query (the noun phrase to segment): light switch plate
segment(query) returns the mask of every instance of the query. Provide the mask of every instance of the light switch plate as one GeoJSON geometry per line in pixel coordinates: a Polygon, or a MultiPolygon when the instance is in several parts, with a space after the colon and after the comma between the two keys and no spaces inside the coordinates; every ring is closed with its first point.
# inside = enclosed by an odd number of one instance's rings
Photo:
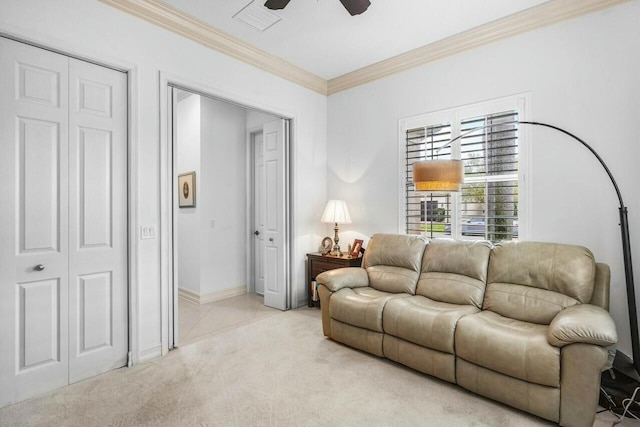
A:
{"type": "Polygon", "coordinates": [[[155,226],[151,225],[144,225],[140,227],[141,237],[139,238],[144,239],[155,239],[156,237],[155,226]]]}

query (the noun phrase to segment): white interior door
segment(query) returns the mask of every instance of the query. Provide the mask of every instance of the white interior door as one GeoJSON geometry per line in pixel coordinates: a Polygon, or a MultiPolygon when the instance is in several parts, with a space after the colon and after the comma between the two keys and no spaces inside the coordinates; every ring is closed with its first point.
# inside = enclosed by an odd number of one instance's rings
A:
{"type": "Polygon", "coordinates": [[[69,141],[69,316],[69,380],[72,383],[126,365],[128,346],[127,337],[127,148],[126,74],[75,59],[69,59],[69,120],[70,124],[69,141]]]}
{"type": "Polygon", "coordinates": [[[265,225],[263,234],[265,239],[265,250],[264,255],[265,265],[264,305],[283,310],[288,309],[288,278],[286,273],[288,269],[288,238],[286,226],[287,222],[286,191],[287,168],[285,153],[288,135],[288,123],[284,120],[276,120],[263,126],[265,203],[265,225]]]}
{"type": "MultiPolygon", "coordinates": [[[[105,341],[125,344],[118,349],[126,354],[126,299],[115,297],[117,285],[126,288],[126,136],[113,128],[83,118],[75,109],[106,110],[98,101],[100,91],[112,96],[108,110],[124,109],[124,129],[126,129],[126,101],[120,89],[106,88],[100,78],[84,73],[83,67],[71,66],[74,77],[70,89],[70,58],[0,37],[0,176],[4,189],[0,211],[0,340],[4,346],[0,354],[0,407],[33,396],[103,371],[69,361],[91,353],[97,354],[105,341]],[[118,269],[100,258],[117,259],[118,269]],[[124,328],[116,325],[123,317],[115,312],[124,313],[124,328]],[[105,242],[115,250],[109,254],[104,251],[105,242]],[[70,91],[75,98],[69,103],[70,91]]],[[[122,355],[118,354],[111,368],[121,363],[122,355]]]]}
{"type": "Polygon", "coordinates": [[[266,191],[265,178],[264,155],[263,133],[254,133],[254,234],[255,238],[254,245],[254,276],[255,292],[260,295],[264,295],[265,273],[265,253],[266,249],[265,240],[265,195],[266,191]]]}
{"type": "Polygon", "coordinates": [[[0,326],[0,340],[4,347],[0,353],[0,406],[65,385],[68,381],[68,260],[67,239],[68,209],[67,205],[68,169],[68,61],[65,57],[0,38],[0,175],[4,188],[0,211],[0,326]]]}

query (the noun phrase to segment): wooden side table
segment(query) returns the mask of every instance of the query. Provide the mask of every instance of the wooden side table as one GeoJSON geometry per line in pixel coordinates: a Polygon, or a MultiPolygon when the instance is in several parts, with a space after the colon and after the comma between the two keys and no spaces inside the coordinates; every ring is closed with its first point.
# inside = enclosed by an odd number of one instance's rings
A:
{"type": "Polygon", "coordinates": [[[307,276],[308,306],[311,307],[319,307],[320,303],[319,300],[314,302],[312,299],[312,289],[311,284],[315,279],[317,275],[325,271],[347,267],[360,267],[362,262],[362,257],[350,258],[346,255],[339,257],[328,255],[323,255],[320,253],[309,253],[307,256],[307,276]]]}

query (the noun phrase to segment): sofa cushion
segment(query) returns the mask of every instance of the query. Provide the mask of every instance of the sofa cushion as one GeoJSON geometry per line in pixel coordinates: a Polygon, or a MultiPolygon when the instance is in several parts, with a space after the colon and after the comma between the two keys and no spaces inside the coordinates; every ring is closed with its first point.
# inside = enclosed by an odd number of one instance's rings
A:
{"type": "Polygon", "coordinates": [[[594,287],[596,268],[592,253],[584,247],[562,244],[534,242],[504,242],[496,244],[491,253],[488,270],[487,291],[483,308],[521,320],[547,324],[561,310],[578,302],[590,303],[594,287]],[[525,288],[511,288],[507,285],[518,285],[533,289],[527,292],[525,288]],[[562,296],[553,296],[554,292],[562,296]]]}
{"type": "Polygon", "coordinates": [[[350,325],[379,332],[383,332],[382,319],[382,314],[386,303],[391,299],[408,297],[411,295],[405,294],[393,294],[379,291],[370,287],[362,287],[360,288],[344,288],[332,294],[330,301],[329,311],[331,318],[350,325]]]}
{"type": "Polygon", "coordinates": [[[535,242],[505,242],[496,244],[492,251],[489,263],[487,283],[509,283],[528,286],[557,292],[572,297],[583,303],[589,303],[593,292],[596,267],[593,255],[587,248],[573,245],[535,242]]]}
{"type": "Polygon", "coordinates": [[[421,267],[422,257],[426,243],[423,239],[418,236],[381,234],[375,234],[370,240],[364,256],[362,267],[366,269],[369,276],[369,285],[377,290],[394,293],[407,293],[414,294],[421,267]]]}
{"type": "Polygon", "coordinates": [[[548,325],[559,312],[568,307],[575,305],[579,303],[576,299],[570,297],[553,291],[526,286],[511,284],[497,283],[487,285],[483,307],[486,310],[490,310],[503,316],[515,319],[539,324],[548,325]]]}
{"type": "Polygon", "coordinates": [[[489,258],[491,250],[491,243],[487,241],[457,241],[446,239],[439,239],[430,241],[424,252],[420,277],[417,285],[416,294],[422,295],[434,300],[455,304],[471,304],[481,309],[484,296],[489,258]]]}
{"type": "Polygon", "coordinates": [[[476,365],[516,378],[537,384],[553,387],[559,387],[560,375],[560,349],[549,344],[547,340],[547,326],[530,323],[504,317],[490,311],[484,311],[479,313],[462,317],[458,322],[455,338],[455,347],[457,356],[476,365]]]}
{"type": "Polygon", "coordinates": [[[454,334],[458,320],[465,315],[479,312],[475,306],[469,305],[458,305],[435,301],[422,296],[412,296],[408,298],[389,300],[384,310],[383,327],[385,333],[425,347],[448,353],[454,354],[454,334]]]}

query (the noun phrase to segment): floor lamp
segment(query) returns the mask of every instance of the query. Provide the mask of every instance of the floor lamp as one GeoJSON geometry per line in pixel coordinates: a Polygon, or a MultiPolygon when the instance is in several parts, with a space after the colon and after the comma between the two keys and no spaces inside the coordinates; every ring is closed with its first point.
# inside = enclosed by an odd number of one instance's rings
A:
{"type": "MultiPolygon", "coordinates": [[[[623,258],[625,273],[626,289],[629,317],[633,360],[618,350],[613,365],[614,370],[625,375],[631,383],[630,387],[634,388],[640,385],[640,344],[638,334],[638,327],[634,279],[632,265],[628,220],[628,210],[624,204],[620,190],[611,172],[603,160],[591,146],[575,135],[561,128],[545,123],[529,121],[519,121],[518,124],[546,127],[562,133],[570,137],[584,146],[595,156],[608,175],[614,187],[620,205],[619,210],[623,258]]],[[[431,171],[442,167],[433,162],[433,169],[429,165],[434,160],[427,160],[414,163],[414,175],[418,169],[420,176],[431,178],[431,171]]],[[[456,137],[437,149],[439,151],[450,146],[453,142],[479,130],[494,127],[499,125],[487,125],[471,129],[456,137]]],[[[420,183],[416,183],[416,188],[419,192],[420,183]]],[[[615,374],[611,374],[612,380],[616,381],[615,374]]],[[[444,181],[450,181],[449,177],[444,181]]]]}

